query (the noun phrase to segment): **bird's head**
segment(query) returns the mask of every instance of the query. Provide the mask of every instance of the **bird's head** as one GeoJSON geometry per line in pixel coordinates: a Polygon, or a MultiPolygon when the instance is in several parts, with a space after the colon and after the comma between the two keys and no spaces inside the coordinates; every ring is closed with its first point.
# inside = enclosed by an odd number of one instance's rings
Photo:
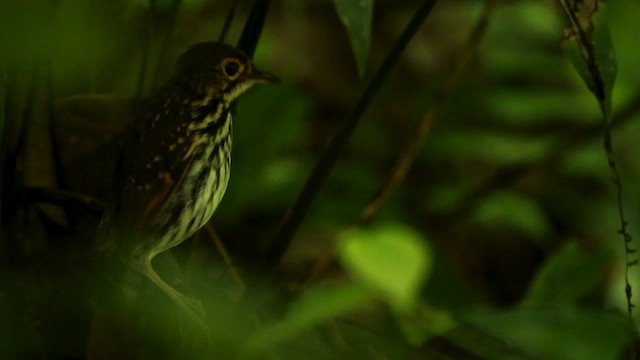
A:
{"type": "Polygon", "coordinates": [[[188,90],[208,99],[221,99],[228,104],[232,102],[243,93],[257,83],[273,83],[278,82],[278,78],[270,74],[257,70],[252,63],[250,58],[241,51],[227,44],[216,42],[201,42],[192,46],[179,57],[175,77],[187,86],[188,90]]]}

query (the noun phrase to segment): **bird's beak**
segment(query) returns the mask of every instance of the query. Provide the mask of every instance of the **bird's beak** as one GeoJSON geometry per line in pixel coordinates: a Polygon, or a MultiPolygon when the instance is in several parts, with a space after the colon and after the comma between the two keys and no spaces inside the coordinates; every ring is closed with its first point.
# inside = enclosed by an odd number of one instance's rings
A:
{"type": "Polygon", "coordinates": [[[276,76],[269,73],[263,72],[256,69],[254,69],[254,71],[248,77],[258,83],[275,84],[280,82],[280,79],[276,76]]]}

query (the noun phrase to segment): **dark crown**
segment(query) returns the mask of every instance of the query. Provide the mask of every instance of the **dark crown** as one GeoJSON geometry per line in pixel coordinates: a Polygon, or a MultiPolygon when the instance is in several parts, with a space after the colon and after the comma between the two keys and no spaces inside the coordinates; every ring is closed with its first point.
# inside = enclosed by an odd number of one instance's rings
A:
{"type": "Polygon", "coordinates": [[[246,90],[256,83],[273,83],[279,80],[272,75],[256,70],[248,57],[242,51],[224,43],[216,42],[201,42],[192,46],[178,58],[175,78],[180,82],[186,85],[189,90],[199,96],[206,96],[210,98],[224,98],[225,102],[229,103],[246,90]]]}

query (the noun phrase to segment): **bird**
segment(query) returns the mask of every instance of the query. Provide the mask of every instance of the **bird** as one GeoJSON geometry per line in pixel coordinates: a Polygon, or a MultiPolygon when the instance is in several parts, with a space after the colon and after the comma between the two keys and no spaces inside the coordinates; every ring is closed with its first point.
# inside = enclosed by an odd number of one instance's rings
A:
{"type": "Polygon", "coordinates": [[[173,75],[148,101],[124,140],[117,168],[114,205],[103,222],[109,238],[114,239],[122,259],[134,269],[152,281],[192,318],[197,320],[203,318],[204,310],[200,301],[186,296],[167,283],[157,274],[152,265],[154,257],[182,243],[207,223],[216,210],[226,190],[230,175],[233,125],[232,114],[235,100],[253,86],[261,83],[270,84],[280,81],[273,75],[257,70],[248,56],[233,46],[219,42],[202,42],[193,45],[178,57],[173,75]]]}

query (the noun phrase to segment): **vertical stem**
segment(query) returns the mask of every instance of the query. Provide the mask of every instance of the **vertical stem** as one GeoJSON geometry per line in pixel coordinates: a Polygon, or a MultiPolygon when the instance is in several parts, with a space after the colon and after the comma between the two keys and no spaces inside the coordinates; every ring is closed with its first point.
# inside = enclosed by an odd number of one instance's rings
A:
{"type": "Polygon", "coordinates": [[[232,22],[235,16],[236,11],[239,0],[233,0],[233,2],[230,8],[227,12],[224,23],[219,35],[218,40],[220,42],[224,42],[225,39],[232,22]]]}
{"type": "Polygon", "coordinates": [[[144,84],[146,79],[147,73],[149,53],[150,53],[152,40],[154,36],[155,24],[155,16],[156,6],[157,0],[150,0],[149,5],[149,22],[150,20],[149,27],[147,30],[147,36],[143,45],[142,53],[142,57],[140,71],[135,96],[136,99],[140,99],[144,93],[144,84]]]}
{"type": "Polygon", "coordinates": [[[253,5],[238,42],[237,47],[250,57],[253,57],[263,28],[271,1],[269,0],[256,0],[253,5]]]}
{"type": "Polygon", "coordinates": [[[317,195],[328,177],[338,157],[347,144],[352,134],[370,103],[395,65],[408,44],[420,27],[435,4],[437,0],[425,0],[415,13],[413,17],[383,62],[369,82],[363,93],[347,119],[336,133],[323,153],[316,163],[303,188],[284,216],[275,235],[272,240],[266,259],[266,266],[271,269],[280,262],[317,195]]]}

